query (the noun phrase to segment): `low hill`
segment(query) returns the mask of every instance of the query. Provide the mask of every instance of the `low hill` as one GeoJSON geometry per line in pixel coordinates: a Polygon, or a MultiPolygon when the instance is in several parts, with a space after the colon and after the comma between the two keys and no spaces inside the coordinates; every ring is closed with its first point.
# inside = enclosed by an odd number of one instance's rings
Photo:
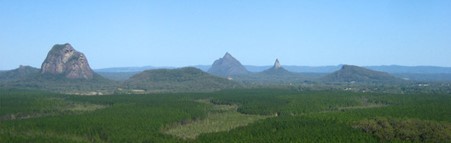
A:
{"type": "Polygon", "coordinates": [[[166,69],[148,70],[137,74],[133,76],[129,79],[125,81],[124,85],[124,89],[119,89],[118,92],[121,92],[121,90],[126,90],[122,92],[125,92],[131,93],[136,92],[148,93],[171,92],[206,92],[215,91],[228,88],[233,88],[238,86],[238,84],[232,81],[222,78],[211,75],[199,69],[191,67],[184,67],[186,68],[172,69],[166,69]]]}
{"type": "Polygon", "coordinates": [[[91,79],[68,79],[63,75],[41,74],[40,75],[39,71],[36,73],[30,73],[29,75],[22,78],[16,78],[5,81],[0,82],[0,87],[7,88],[35,89],[44,90],[53,92],[70,94],[89,95],[97,95],[112,94],[114,90],[117,86],[117,82],[107,79],[95,73],[91,79]]]}
{"type": "Polygon", "coordinates": [[[402,82],[402,80],[391,75],[387,73],[383,72],[370,70],[365,68],[351,65],[343,65],[341,69],[326,76],[322,78],[323,81],[330,82],[347,82],[368,83],[391,83],[402,82]]]}
{"type": "Polygon", "coordinates": [[[108,79],[116,81],[124,81],[128,79],[139,72],[96,72],[100,75],[108,79]]]}
{"type": "Polygon", "coordinates": [[[0,82],[12,81],[16,80],[25,79],[31,76],[38,74],[40,70],[37,68],[36,68],[29,66],[22,66],[22,65],[18,68],[13,70],[5,71],[1,73],[0,74],[0,82]]]}

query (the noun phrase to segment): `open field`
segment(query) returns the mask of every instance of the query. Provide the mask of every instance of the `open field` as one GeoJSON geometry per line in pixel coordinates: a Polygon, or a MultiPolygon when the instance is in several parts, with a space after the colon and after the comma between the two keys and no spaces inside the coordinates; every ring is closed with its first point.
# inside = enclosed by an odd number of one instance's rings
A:
{"type": "Polygon", "coordinates": [[[202,119],[188,122],[187,121],[178,123],[172,127],[168,128],[165,133],[173,135],[186,139],[195,139],[199,135],[205,133],[210,133],[228,131],[235,128],[249,124],[261,119],[269,118],[270,116],[244,114],[237,112],[238,106],[234,105],[223,105],[213,104],[208,100],[198,100],[198,102],[210,105],[212,106],[206,117],[202,119]]]}
{"type": "Polygon", "coordinates": [[[186,93],[135,95],[83,96],[65,95],[29,90],[7,89],[1,89],[0,132],[0,142],[387,142],[451,142],[451,94],[401,94],[361,93],[338,91],[303,91],[284,89],[244,89],[226,90],[210,93],[186,93]]]}

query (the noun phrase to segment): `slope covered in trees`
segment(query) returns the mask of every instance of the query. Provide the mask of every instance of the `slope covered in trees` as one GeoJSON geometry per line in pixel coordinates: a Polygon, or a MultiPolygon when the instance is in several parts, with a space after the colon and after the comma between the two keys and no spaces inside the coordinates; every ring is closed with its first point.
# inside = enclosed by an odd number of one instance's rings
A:
{"type": "Polygon", "coordinates": [[[142,90],[147,93],[172,92],[201,92],[216,91],[221,89],[232,88],[238,87],[238,84],[232,81],[230,81],[224,78],[214,76],[202,71],[199,69],[191,67],[185,67],[187,68],[173,69],[166,69],[148,70],[137,74],[133,76],[128,80],[125,81],[124,85],[125,89],[132,90],[142,90]]]}

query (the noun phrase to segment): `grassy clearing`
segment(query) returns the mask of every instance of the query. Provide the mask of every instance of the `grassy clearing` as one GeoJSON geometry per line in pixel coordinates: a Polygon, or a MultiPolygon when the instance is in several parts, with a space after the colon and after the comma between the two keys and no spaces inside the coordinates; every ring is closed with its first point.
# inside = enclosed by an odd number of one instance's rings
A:
{"type": "Polygon", "coordinates": [[[86,103],[82,103],[80,104],[72,104],[70,105],[66,108],[64,110],[76,112],[86,112],[93,111],[106,108],[108,106],[102,105],[92,104],[86,103]]]}
{"type": "Polygon", "coordinates": [[[77,103],[69,102],[61,98],[41,98],[34,101],[36,102],[30,103],[34,106],[41,107],[38,109],[33,110],[35,111],[29,112],[20,112],[8,114],[0,116],[0,121],[5,120],[20,120],[24,119],[37,118],[49,116],[53,116],[66,113],[78,113],[94,111],[100,109],[106,108],[108,106],[88,103],[77,103]]]}
{"type": "MultiPolygon", "coordinates": [[[[66,134],[49,131],[45,131],[45,132],[33,130],[27,130],[29,131],[10,133],[12,132],[8,132],[8,135],[18,140],[15,141],[24,142],[38,142],[44,139],[49,139],[55,142],[79,143],[88,142],[95,142],[93,141],[100,142],[97,140],[84,138],[84,137],[71,134],[66,134]]],[[[12,141],[7,140],[3,142],[14,142],[12,141]]],[[[0,133],[2,130],[0,128],[0,133]]],[[[6,132],[8,131],[2,131],[6,132]]]]}
{"type": "Polygon", "coordinates": [[[185,139],[195,139],[199,135],[205,133],[212,133],[217,132],[228,131],[238,127],[245,126],[258,120],[268,118],[273,116],[252,115],[242,114],[237,111],[238,105],[219,105],[213,104],[208,100],[197,100],[197,102],[211,105],[211,108],[207,116],[203,119],[190,122],[185,124],[183,123],[179,123],[164,131],[164,133],[176,136],[185,139]]]}
{"type": "Polygon", "coordinates": [[[338,110],[341,110],[339,111],[343,110],[358,109],[374,108],[377,108],[386,107],[390,105],[382,104],[366,104],[368,105],[356,106],[342,107],[338,107],[338,110]]]}

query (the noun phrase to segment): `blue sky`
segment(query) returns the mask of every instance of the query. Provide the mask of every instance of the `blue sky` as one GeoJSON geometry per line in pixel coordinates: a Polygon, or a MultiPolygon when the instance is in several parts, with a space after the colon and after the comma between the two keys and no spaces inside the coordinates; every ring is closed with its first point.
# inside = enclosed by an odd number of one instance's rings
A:
{"type": "Polygon", "coordinates": [[[418,65],[451,66],[451,0],[294,0],[223,0],[154,0],[122,0],[118,1],[106,0],[0,0],[0,70],[12,69],[22,65],[40,66],[50,48],[56,43],[70,43],[79,51],[85,53],[92,68],[98,68],[132,66],[185,66],[202,64],[208,65],[228,52],[246,65],[271,65],[277,57],[283,65],[300,65],[313,66],[351,64],[363,66],[374,65],[418,65]]]}

